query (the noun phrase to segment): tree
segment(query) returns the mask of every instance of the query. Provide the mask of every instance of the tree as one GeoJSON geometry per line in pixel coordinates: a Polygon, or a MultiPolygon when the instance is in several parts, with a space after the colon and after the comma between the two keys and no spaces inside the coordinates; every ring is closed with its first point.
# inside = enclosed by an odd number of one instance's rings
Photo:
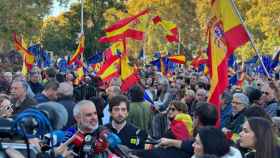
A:
{"type": "MultiPolygon", "coordinates": [[[[12,40],[12,33],[15,32],[21,34],[30,41],[32,37],[33,37],[39,34],[42,23],[43,18],[48,14],[52,6],[53,0],[2,0],[0,4],[0,22],[1,20],[0,27],[0,52],[5,52],[9,51],[13,49],[12,40]]],[[[57,0],[65,4],[70,0],[57,0]]]]}
{"type": "MultiPolygon", "coordinates": [[[[81,4],[79,3],[71,5],[70,10],[57,17],[51,17],[44,21],[45,25],[42,29],[42,42],[44,46],[47,50],[53,51],[57,54],[62,55],[69,54],[73,54],[73,53],[77,47],[77,40],[78,34],[81,30],[80,31],[81,25],[80,17],[81,11],[81,4]]],[[[92,55],[96,53],[96,51],[103,51],[108,45],[102,45],[97,42],[98,38],[104,35],[103,30],[105,26],[105,20],[103,14],[106,10],[112,7],[119,9],[124,9],[122,2],[118,2],[113,0],[100,1],[96,0],[84,0],[84,24],[85,42],[86,46],[85,51],[85,56],[87,57],[92,55]]]]}

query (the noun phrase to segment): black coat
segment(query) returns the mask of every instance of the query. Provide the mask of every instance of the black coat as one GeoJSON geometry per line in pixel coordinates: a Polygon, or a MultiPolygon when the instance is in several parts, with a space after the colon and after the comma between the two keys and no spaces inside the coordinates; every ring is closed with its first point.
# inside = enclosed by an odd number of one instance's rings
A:
{"type": "Polygon", "coordinates": [[[73,114],[73,109],[76,103],[75,103],[73,98],[71,97],[62,97],[64,98],[60,98],[58,101],[58,103],[62,104],[64,106],[68,113],[68,119],[67,123],[64,128],[68,128],[74,125],[75,124],[75,120],[73,114]]]}

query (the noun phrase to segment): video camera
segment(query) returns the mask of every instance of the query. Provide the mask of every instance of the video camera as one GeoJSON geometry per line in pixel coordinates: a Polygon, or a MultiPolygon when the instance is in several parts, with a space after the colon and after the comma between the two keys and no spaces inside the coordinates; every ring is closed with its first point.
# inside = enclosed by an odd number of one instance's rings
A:
{"type": "Polygon", "coordinates": [[[30,145],[27,139],[34,138],[38,138],[42,140],[47,133],[50,133],[50,138],[51,150],[53,146],[53,135],[52,131],[55,129],[59,129],[63,128],[66,124],[68,119],[68,115],[67,111],[64,106],[58,103],[54,102],[46,102],[37,105],[33,108],[27,109],[21,113],[20,113],[11,121],[2,119],[1,121],[6,123],[1,123],[0,128],[0,135],[2,150],[7,149],[5,148],[11,147],[15,149],[20,151],[21,153],[29,158],[32,158],[39,154],[39,151],[35,145],[30,145]]]}

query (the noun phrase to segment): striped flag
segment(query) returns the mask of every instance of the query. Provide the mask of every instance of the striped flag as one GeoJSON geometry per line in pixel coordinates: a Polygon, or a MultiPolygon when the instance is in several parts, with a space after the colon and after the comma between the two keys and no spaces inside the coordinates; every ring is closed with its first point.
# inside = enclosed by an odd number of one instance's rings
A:
{"type": "MultiPolygon", "coordinates": [[[[211,80],[208,101],[216,106],[220,119],[220,105],[219,98],[220,96],[228,86],[228,58],[233,52],[236,48],[246,43],[249,39],[245,29],[241,23],[239,18],[235,15],[234,9],[230,0],[212,0],[211,7],[211,11],[212,17],[208,24],[208,28],[207,32],[208,36],[208,50],[209,68],[211,80]]],[[[220,125],[218,120],[217,125],[218,126],[220,125]]]]}
{"type": "Polygon", "coordinates": [[[75,62],[84,51],[85,47],[85,36],[82,34],[79,39],[79,43],[78,48],[77,47],[75,54],[74,52],[73,56],[71,56],[70,60],[68,62],[69,66],[70,65],[75,62]]]}

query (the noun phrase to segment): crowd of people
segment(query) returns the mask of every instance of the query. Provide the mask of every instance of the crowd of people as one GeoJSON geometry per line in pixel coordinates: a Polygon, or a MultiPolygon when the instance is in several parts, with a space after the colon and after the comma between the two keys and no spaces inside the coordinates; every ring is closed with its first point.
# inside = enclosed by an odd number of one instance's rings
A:
{"type": "MultiPolygon", "coordinates": [[[[116,134],[121,139],[121,144],[127,147],[128,157],[135,158],[192,158],[280,158],[279,140],[280,134],[280,80],[259,75],[245,77],[242,85],[231,85],[220,96],[221,103],[219,108],[207,102],[210,86],[209,76],[198,72],[192,68],[179,68],[170,76],[165,76],[160,73],[152,66],[148,65],[141,71],[139,83],[130,88],[129,92],[124,92],[120,89],[122,82],[117,77],[104,84],[99,77],[85,76],[83,81],[78,85],[74,85],[75,75],[70,72],[63,74],[59,73],[57,69],[51,68],[44,70],[35,67],[29,72],[28,76],[24,76],[20,73],[1,71],[0,76],[0,112],[1,120],[12,120],[26,109],[35,108],[37,104],[48,102],[55,102],[63,105],[68,114],[67,121],[60,130],[67,131],[74,129],[84,134],[90,134],[98,138],[104,129],[116,134]]],[[[78,147],[70,148],[63,142],[55,150],[55,156],[60,157],[84,157],[82,149],[78,147]]],[[[11,157],[22,157],[13,147],[6,149],[6,153],[11,157]]],[[[97,153],[102,143],[99,139],[95,142],[97,153]]],[[[70,142],[68,137],[65,142],[70,142]]]]}

